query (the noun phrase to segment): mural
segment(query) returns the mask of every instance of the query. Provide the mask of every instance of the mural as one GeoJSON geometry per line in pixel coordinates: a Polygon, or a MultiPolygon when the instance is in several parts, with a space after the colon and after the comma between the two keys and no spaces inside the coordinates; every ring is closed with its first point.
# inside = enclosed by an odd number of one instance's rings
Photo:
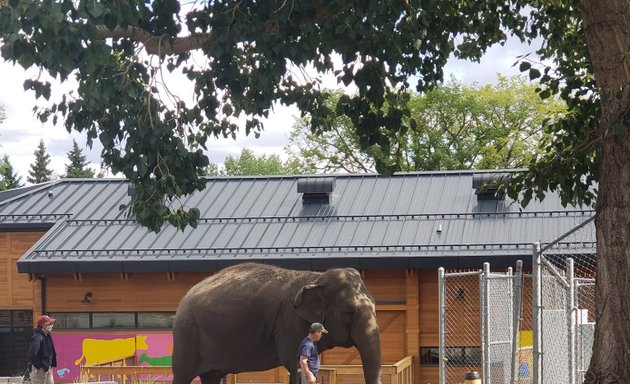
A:
{"type": "Polygon", "coordinates": [[[129,332],[122,333],[104,332],[75,333],[56,331],[53,336],[58,357],[58,365],[53,372],[55,381],[61,383],[79,382],[80,365],[93,365],[103,362],[122,359],[133,355],[137,365],[145,365],[158,366],[171,365],[172,349],[172,336],[171,332],[153,333],[139,332],[135,333],[129,332]]]}
{"type": "Polygon", "coordinates": [[[518,348],[519,348],[518,363],[518,377],[519,383],[528,384],[532,384],[533,376],[532,372],[533,364],[533,331],[519,331],[518,348]]]}

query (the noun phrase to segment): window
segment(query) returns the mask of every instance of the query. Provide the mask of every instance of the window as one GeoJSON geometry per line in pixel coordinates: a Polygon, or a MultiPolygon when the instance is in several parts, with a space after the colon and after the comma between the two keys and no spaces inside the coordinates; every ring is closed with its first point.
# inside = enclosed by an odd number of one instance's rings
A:
{"type": "Polygon", "coordinates": [[[90,313],[54,313],[55,323],[55,328],[70,329],[83,329],[90,328],[90,313]]]}
{"type": "Polygon", "coordinates": [[[173,323],[175,312],[110,312],[106,313],[94,312],[55,312],[50,315],[56,319],[55,326],[58,329],[171,329],[173,323]]]}
{"type": "Polygon", "coordinates": [[[126,328],[131,329],[135,328],[135,313],[92,313],[92,328],[126,328]]]}
{"type": "MultiPolygon", "coordinates": [[[[444,356],[450,366],[481,366],[481,347],[447,347],[444,352],[444,356]]],[[[420,347],[420,365],[439,365],[439,347],[420,347]]]]}
{"type": "Polygon", "coordinates": [[[26,358],[27,349],[33,333],[33,316],[31,311],[19,310],[0,310],[0,376],[11,376],[18,372],[24,372],[26,369],[26,358]]]}
{"type": "Polygon", "coordinates": [[[481,366],[481,347],[447,347],[445,353],[445,357],[448,361],[450,366],[481,366]]]}
{"type": "Polygon", "coordinates": [[[172,328],[175,313],[163,312],[148,312],[146,313],[138,313],[138,328],[172,328]]]}
{"type": "Polygon", "coordinates": [[[439,347],[420,347],[420,365],[439,365],[439,347]]]}

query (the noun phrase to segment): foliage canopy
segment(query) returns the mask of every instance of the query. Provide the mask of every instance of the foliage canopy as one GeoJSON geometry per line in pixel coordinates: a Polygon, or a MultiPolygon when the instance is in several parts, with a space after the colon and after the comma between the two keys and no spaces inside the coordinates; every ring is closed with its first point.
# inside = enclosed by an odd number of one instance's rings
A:
{"type": "MultiPolygon", "coordinates": [[[[412,94],[409,102],[410,118],[416,122],[413,126],[404,120],[410,126],[404,134],[399,132],[387,137],[392,149],[389,153],[383,152],[379,146],[361,147],[358,134],[347,116],[332,114],[328,117],[330,130],[315,134],[309,118],[303,118],[296,122],[290,136],[290,145],[286,147],[293,159],[315,167],[321,172],[373,172],[378,161],[393,169],[404,171],[523,168],[543,154],[538,144],[550,141],[550,133],[544,130],[543,123],[548,120],[561,118],[566,110],[564,103],[553,98],[541,99],[535,91],[536,85],[527,83],[522,76],[509,78],[499,75],[497,85],[465,84],[454,79],[423,94],[412,94]]],[[[334,107],[343,93],[339,92],[330,95],[327,102],[334,107]]]]}
{"type": "Polygon", "coordinates": [[[211,164],[205,174],[208,176],[236,176],[259,175],[297,175],[310,173],[314,173],[314,169],[308,168],[303,162],[298,159],[294,159],[289,161],[283,161],[277,154],[256,156],[252,150],[248,149],[243,149],[239,155],[235,156],[228,155],[225,159],[221,170],[216,164],[211,164]]]}
{"type": "MultiPolygon", "coordinates": [[[[593,146],[584,144],[576,155],[573,144],[592,139],[584,132],[597,122],[593,82],[578,9],[567,2],[426,1],[360,2],[345,0],[244,1],[200,2],[185,6],[178,0],[101,2],[93,0],[8,0],[0,10],[0,35],[2,39],[2,56],[27,68],[35,65],[59,80],[78,82],[75,92],[50,101],[49,107],[39,110],[40,119],[61,120],[67,129],[87,132],[88,140],[101,140],[103,162],[115,173],[122,172],[135,186],[137,192],[129,208],[139,222],[157,231],[166,220],[181,228],[196,223],[198,212],[174,205],[180,196],[206,186],[200,175],[209,163],[203,152],[213,136],[234,136],[238,129],[235,117],[245,119],[245,133],[259,135],[263,128],[261,118],[269,115],[273,101],[295,106],[311,116],[314,133],[330,129],[328,116],[334,113],[346,115],[355,127],[360,146],[389,154],[396,150],[390,138],[405,134],[417,123],[409,112],[409,90],[425,91],[443,80],[443,67],[450,55],[477,61],[491,45],[505,42],[509,33],[525,42],[540,37],[546,41],[539,54],[555,63],[555,69],[530,67],[527,61],[522,65],[532,79],[541,79],[540,95],[546,97],[558,91],[571,110],[546,150],[555,157],[535,176],[521,181],[530,189],[536,184],[576,192],[565,201],[589,202],[588,185],[597,175],[593,146]],[[341,97],[335,105],[328,104],[319,77],[301,76],[310,69],[334,74],[339,84],[355,84],[358,93],[341,97]],[[193,84],[192,96],[178,94],[163,84],[166,71],[179,71],[193,84]],[[573,172],[556,172],[570,153],[573,172]],[[588,174],[584,181],[571,174],[588,174]]],[[[24,87],[49,100],[52,84],[43,78],[26,80],[24,87]]],[[[376,170],[385,175],[400,170],[400,165],[376,159],[376,170]]]]}

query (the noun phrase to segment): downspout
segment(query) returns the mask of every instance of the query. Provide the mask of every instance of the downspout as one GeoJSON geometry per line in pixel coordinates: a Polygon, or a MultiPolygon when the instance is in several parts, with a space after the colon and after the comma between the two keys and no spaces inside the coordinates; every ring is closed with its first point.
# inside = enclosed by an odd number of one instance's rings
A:
{"type": "Polygon", "coordinates": [[[41,315],[46,314],[46,278],[42,276],[39,277],[41,288],[41,293],[40,291],[41,297],[41,315]]]}

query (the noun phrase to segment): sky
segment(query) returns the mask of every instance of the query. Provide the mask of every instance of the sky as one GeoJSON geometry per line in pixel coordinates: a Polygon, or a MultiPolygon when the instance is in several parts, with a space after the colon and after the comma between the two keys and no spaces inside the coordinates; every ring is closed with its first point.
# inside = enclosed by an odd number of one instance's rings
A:
{"type": "MultiPolygon", "coordinates": [[[[29,169],[35,158],[34,153],[40,140],[44,141],[47,151],[51,156],[51,167],[57,175],[64,175],[68,154],[72,147],[72,140],[75,139],[93,169],[99,170],[101,148],[97,141],[91,149],[87,147],[85,136],[76,132],[68,133],[61,124],[53,125],[52,122],[42,123],[34,116],[33,107],[37,103],[34,92],[23,90],[23,81],[32,77],[35,72],[26,70],[3,61],[0,57],[0,105],[4,106],[7,118],[0,126],[0,156],[8,155],[10,162],[25,184],[29,169]]],[[[244,130],[238,133],[236,139],[212,139],[208,145],[208,154],[210,162],[221,164],[228,155],[236,156],[246,147],[258,155],[278,154],[282,159],[286,158],[284,147],[289,143],[289,133],[295,120],[299,115],[297,108],[280,106],[275,108],[269,119],[265,122],[265,129],[257,140],[253,135],[246,136],[244,130]]],[[[516,41],[510,41],[504,46],[495,46],[490,48],[479,63],[450,60],[445,70],[447,78],[453,76],[463,82],[482,85],[495,83],[498,73],[505,75],[515,75],[520,72],[513,65],[519,55],[535,50],[516,41]]],[[[53,97],[69,90],[53,86],[53,97]]],[[[107,177],[121,177],[121,175],[106,174],[107,177]]]]}

